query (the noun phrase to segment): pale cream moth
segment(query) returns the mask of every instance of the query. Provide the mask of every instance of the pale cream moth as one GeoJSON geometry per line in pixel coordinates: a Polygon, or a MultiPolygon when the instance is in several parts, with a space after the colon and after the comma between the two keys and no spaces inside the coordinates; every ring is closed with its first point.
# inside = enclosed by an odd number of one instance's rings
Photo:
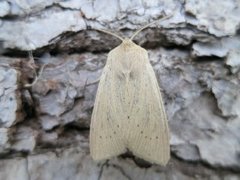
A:
{"type": "MultiPolygon", "coordinates": [[[[90,153],[93,159],[98,161],[107,159],[122,154],[128,150],[132,152],[136,156],[152,163],[164,165],[169,161],[170,156],[169,133],[167,118],[159,86],[153,69],[149,60],[147,51],[133,42],[133,38],[142,30],[150,25],[150,23],[136,32],[130,39],[126,38],[124,39],[110,32],[102,30],[101,31],[114,35],[122,41],[121,44],[109,52],[106,64],[101,75],[91,120],[90,135],[90,153]]],[[[169,18],[169,15],[161,20],[169,18]]]]}

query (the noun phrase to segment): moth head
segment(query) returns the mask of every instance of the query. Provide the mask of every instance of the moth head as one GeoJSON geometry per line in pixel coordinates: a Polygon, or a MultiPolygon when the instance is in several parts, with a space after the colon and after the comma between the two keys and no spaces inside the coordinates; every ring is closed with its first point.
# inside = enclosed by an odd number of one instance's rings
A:
{"type": "Polygon", "coordinates": [[[124,38],[122,41],[122,45],[123,44],[127,46],[129,46],[133,44],[133,41],[132,40],[128,38],[124,38]]]}

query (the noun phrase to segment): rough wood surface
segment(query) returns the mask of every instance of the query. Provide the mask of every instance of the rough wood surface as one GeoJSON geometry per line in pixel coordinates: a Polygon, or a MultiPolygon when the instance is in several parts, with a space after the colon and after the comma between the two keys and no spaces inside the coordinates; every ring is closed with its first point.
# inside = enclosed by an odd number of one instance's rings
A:
{"type": "Polygon", "coordinates": [[[105,179],[178,179],[182,180],[198,179],[231,180],[240,179],[240,68],[240,37],[239,33],[240,17],[240,0],[223,1],[213,0],[141,0],[124,1],[120,0],[69,0],[65,1],[57,0],[35,0],[31,1],[21,0],[0,1],[0,159],[0,179],[39,179],[43,180],[48,179],[105,179]],[[172,158],[167,167],[152,166],[135,159],[130,154],[99,164],[94,163],[89,155],[89,124],[96,92],[98,78],[106,61],[107,52],[121,43],[117,39],[93,29],[100,28],[110,30],[122,36],[129,36],[137,29],[148,23],[158,19],[165,14],[175,14],[172,18],[161,24],[153,25],[145,30],[136,37],[136,43],[148,50],[153,67],[162,89],[171,131],[171,146],[172,158]],[[39,72],[43,64],[47,64],[36,84],[30,88],[25,88],[24,85],[33,81],[35,77],[35,71],[39,72]],[[28,55],[29,50],[33,51],[35,64],[28,55]],[[86,83],[92,84],[86,87],[86,83]]]}

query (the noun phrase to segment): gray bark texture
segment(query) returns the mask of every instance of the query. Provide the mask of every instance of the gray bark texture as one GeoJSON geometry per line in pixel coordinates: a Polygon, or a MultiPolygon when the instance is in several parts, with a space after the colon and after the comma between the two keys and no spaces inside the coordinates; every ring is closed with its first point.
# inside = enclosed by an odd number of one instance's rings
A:
{"type": "Polygon", "coordinates": [[[228,0],[224,1],[214,0],[102,0],[8,0],[0,2],[0,180],[114,180],[190,180],[194,179],[215,180],[240,180],[240,175],[240,30],[240,0],[228,0]],[[139,28],[164,16],[174,14],[171,18],[161,23],[157,22],[143,31],[136,37],[135,42],[147,50],[161,88],[169,121],[171,133],[171,159],[166,167],[151,165],[136,158],[129,154],[114,158],[106,162],[94,163],[89,154],[89,125],[98,83],[94,83],[99,79],[109,51],[120,44],[119,40],[109,35],[95,30],[102,29],[111,31],[124,37],[128,37],[139,28]],[[41,74],[36,82],[33,81],[37,74],[41,74]]]}

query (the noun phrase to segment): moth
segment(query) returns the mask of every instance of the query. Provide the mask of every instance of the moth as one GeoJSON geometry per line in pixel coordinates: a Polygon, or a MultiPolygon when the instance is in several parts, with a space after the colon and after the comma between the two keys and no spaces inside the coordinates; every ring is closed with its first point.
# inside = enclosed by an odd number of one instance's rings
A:
{"type": "MultiPolygon", "coordinates": [[[[166,165],[170,158],[169,131],[167,118],[160,90],[153,68],[150,63],[147,51],[133,42],[133,38],[141,31],[153,23],[151,23],[134,33],[131,38],[122,38],[117,35],[107,31],[101,30],[119,38],[122,42],[121,44],[109,52],[106,64],[104,68],[100,79],[91,120],[90,131],[90,153],[93,159],[97,161],[109,159],[115,156],[121,155],[127,151],[131,151],[136,156],[146,161],[162,165],[166,165]]],[[[163,21],[171,16],[166,16],[163,21]]]]}

